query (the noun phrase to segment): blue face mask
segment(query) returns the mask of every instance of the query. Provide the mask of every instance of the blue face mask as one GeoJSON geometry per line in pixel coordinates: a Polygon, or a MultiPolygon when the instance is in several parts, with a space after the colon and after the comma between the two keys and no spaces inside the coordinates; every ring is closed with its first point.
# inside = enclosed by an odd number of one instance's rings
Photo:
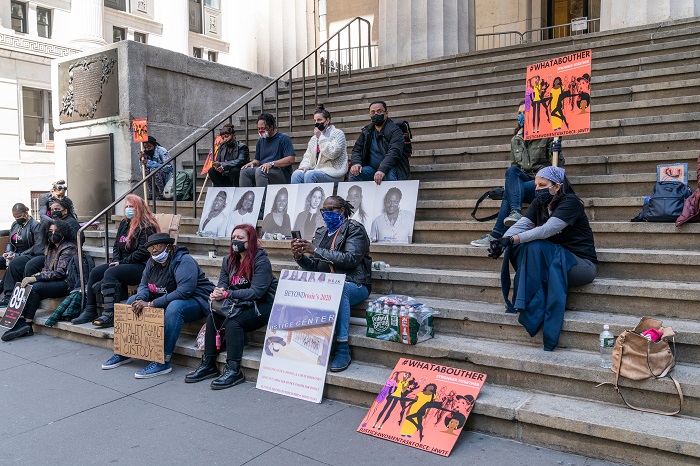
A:
{"type": "Polygon", "coordinates": [[[550,193],[549,188],[545,188],[543,189],[536,189],[535,192],[535,196],[542,205],[548,205],[552,200],[554,196],[554,195],[550,193]]]}
{"type": "Polygon", "coordinates": [[[518,114],[518,123],[519,127],[524,127],[525,114],[518,114]]]}
{"type": "Polygon", "coordinates": [[[135,210],[136,209],[127,207],[126,209],[125,207],[125,215],[127,219],[131,219],[134,217],[135,213],[135,210]]]}
{"type": "Polygon", "coordinates": [[[322,214],[323,217],[328,230],[331,234],[338,230],[345,220],[344,215],[339,212],[333,211],[323,211],[322,214]]]}
{"type": "Polygon", "coordinates": [[[167,248],[160,253],[154,256],[152,254],[151,258],[156,262],[160,264],[162,264],[166,262],[169,256],[169,252],[167,248]]]}

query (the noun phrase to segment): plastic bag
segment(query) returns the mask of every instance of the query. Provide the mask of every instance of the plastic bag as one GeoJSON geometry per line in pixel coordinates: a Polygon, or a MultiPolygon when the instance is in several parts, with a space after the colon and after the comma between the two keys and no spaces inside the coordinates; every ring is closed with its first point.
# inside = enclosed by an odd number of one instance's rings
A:
{"type": "Polygon", "coordinates": [[[414,345],[430,338],[434,337],[433,315],[438,314],[436,310],[424,305],[411,297],[403,295],[390,295],[378,298],[370,303],[366,311],[366,319],[367,325],[366,336],[383,340],[398,342],[414,345]]]}

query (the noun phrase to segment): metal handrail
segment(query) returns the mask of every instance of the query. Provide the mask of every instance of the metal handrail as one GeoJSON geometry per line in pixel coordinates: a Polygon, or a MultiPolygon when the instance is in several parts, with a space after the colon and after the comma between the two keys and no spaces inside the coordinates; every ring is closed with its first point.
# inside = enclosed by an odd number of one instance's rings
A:
{"type": "Polygon", "coordinates": [[[600,18],[592,18],[586,20],[586,29],[583,31],[570,31],[574,21],[568,23],[528,30],[524,32],[514,31],[507,31],[483,34],[476,34],[476,44],[477,50],[481,50],[518,45],[526,43],[536,42],[560,37],[581,35],[600,31],[600,18]],[[494,46],[486,47],[479,47],[485,43],[489,45],[494,44],[494,46]]]}
{"type": "MultiPolygon", "coordinates": [[[[320,45],[275,79],[258,91],[251,91],[212,118],[201,128],[195,131],[170,149],[171,158],[151,172],[128,191],[111,203],[80,228],[77,235],[79,270],[82,297],[85,298],[85,290],[82,245],[81,237],[86,229],[103,216],[105,217],[105,247],[106,259],[109,264],[109,237],[108,232],[109,212],[128,195],[136,191],[147,182],[152,183],[153,213],[157,211],[154,176],[172,162],[174,179],[178,173],[176,159],[192,148],[194,181],[192,187],[193,217],[197,216],[196,184],[197,170],[197,143],[211,133],[213,149],[216,128],[226,122],[232,123],[234,115],[245,109],[245,122],[246,144],[248,144],[250,107],[256,99],[260,98],[260,113],[264,113],[265,99],[264,93],[274,86],[275,96],[275,116],[278,121],[279,109],[279,83],[287,77],[289,98],[289,130],[293,131],[293,102],[292,102],[294,70],[301,65],[302,93],[302,118],[306,117],[306,61],[314,55],[314,104],[319,100],[318,75],[319,53],[324,46],[328,57],[330,41],[337,39],[338,58],[340,54],[340,34],[347,30],[349,49],[352,43],[351,26],[357,21],[359,46],[362,49],[362,25],[367,24],[367,44],[371,45],[371,24],[367,19],[358,16],[350,21],[320,45]],[[236,106],[238,102],[245,99],[244,103],[236,106]]],[[[173,213],[177,214],[177,198],[176,183],[173,181],[173,213]]],[[[326,95],[330,96],[330,69],[326,66],[326,95]]],[[[368,51],[368,68],[372,66],[371,46],[368,51]]],[[[340,89],[341,73],[338,69],[337,85],[340,89]]],[[[81,299],[81,309],[84,309],[85,299],[81,299]]]]}

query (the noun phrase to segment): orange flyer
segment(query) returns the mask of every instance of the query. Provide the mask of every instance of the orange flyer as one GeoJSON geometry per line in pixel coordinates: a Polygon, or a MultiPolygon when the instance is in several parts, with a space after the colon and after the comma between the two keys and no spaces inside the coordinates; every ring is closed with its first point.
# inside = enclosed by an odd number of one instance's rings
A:
{"type": "Polygon", "coordinates": [[[133,142],[137,143],[144,142],[148,142],[147,118],[137,119],[132,120],[132,124],[133,142]]]}
{"type": "Polygon", "coordinates": [[[592,50],[587,50],[529,65],[526,72],[524,139],[528,140],[585,133],[590,132],[591,87],[592,50]]]}
{"type": "Polygon", "coordinates": [[[486,374],[404,358],[398,362],[384,386],[356,431],[444,456],[449,456],[463,428],[486,379],[486,374]]]}

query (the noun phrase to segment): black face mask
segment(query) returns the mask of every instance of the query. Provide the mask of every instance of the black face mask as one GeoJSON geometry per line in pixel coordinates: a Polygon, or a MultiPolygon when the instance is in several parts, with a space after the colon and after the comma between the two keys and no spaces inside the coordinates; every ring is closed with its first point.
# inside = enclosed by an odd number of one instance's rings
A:
{"type": "Polygon", "coordinates": [[[236,143],[236,141],[232,139],[228,141],[227,140],[226,145],[228,147],[235,147],[236,143]]]}
{"type": "Polygon", "coordinates": [[[240,254],[247,250],[246,249],[245,242],[238,240],[232,240],[231,242],[232,250],[237,253],[240,254]]]}
{"type": "Polygon", "coordinates": [[[19,218],[18,217],[15,221],[21,226],[23,226],[27,221],[27,219],[23,217],[19,218]]]}
{"type": "Polygon", "coordinates": [[[62,219],[63,217],[63,215],[61,211],[52,211],[51,214],[51,218],[56,219],[62,219]]]}
{"type": "Polygon", "coordinates": [[[57,233],[52,233],[49,238],[50,241],[55,244],[59,244],[63,239],[63,236],[57,233]]]}
{"type": "Polygon", "coordinates": [[[155,150],[155,149],[151,150],[148,150],[144,151],[146,155],[150,157],[154,156],[155,150]]]}
{"type": "Polygon", "coordinates": [[[382,126],[385,120],[385,115],[383,114],[376,114],[372,116],[371,115],[371,120],[374,125],[377,126],[382,126]]]}
{"type": "Polygon", "coordinates": [[[324,131],[326,127],[324,123],[316,123],[315,126],[319,131],[324,131]]]}

